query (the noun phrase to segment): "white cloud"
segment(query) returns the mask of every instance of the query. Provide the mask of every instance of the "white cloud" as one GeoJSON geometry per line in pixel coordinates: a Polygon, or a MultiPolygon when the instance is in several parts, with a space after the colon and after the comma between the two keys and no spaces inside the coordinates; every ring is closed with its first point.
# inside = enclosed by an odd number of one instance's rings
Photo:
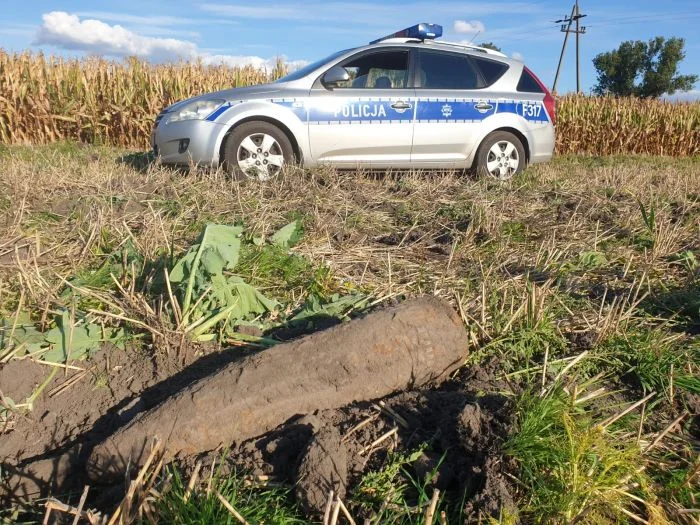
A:
{"type": "Polygon", "coordinates": [[[522,62],[524,62],[524,57],[521,53],[517,52],[513,52],[511,56],[512,59],[522,62]]]}
{"type": "Polygon", "coordinates": [[[136,56],[158,60],[190,59],[197,56],[197,45],[188,41],[169,38],[144,37],[129,30],[119,25],[112,26],[96,19],[80,20],[79,16],[59,11],[43,14],[43,22],[38,31],[34,43],[38,45],[53,45],[64,49],[75,50],[82,50],[102,54],[116,56],[136,56]]]}
{"type": "Polygon", "coordinates": [[[485,32],[485,27],[482,22],[477,20],[471,21],[459,20],[455,20],[453,25],[453,29],[455,33],[462,34],[476,34],[485,32]]]}
{"type": "MultiPolygon", "coordinates": [[[[201,60],[207,64],[224,64],[232,66],[243,66],[248,65],[269,71],[275,66],[276,58],[268,59],[256,56],[213,54],[200,50],[196,44],[190,41],[171,38],[159,38],[142,35],[119,25],[110,25],[97,19],[87,19],[81,20],[79,16],[60,11],[43,14],[43,22],[36,35],[34,45],[51,45],[68,50],[80,50],[93,53],[117,57],[135,56],[155,61],[192,60],[201,60]]],[[[293,66],[299,66],[300,61],[287,62],[293,66]]]]}
{"type": "Polygon", "coordinates": [[[689,91],[681,91],[677,92],[672,95],[666,94],[662,96],[663,99],[676,102],[691,102],[700,101],[700,90],[691,90],[689,91]]]}
{"type": "Polygon", "coordinates": [[[135,15],[124,13],[120,13],[108,11],[80,11],[73,14],[82,18],[99,19],[105,21],[129,24],[163,26],[192,25],[192,19],[180,17],[152,15],[135,15]]]}

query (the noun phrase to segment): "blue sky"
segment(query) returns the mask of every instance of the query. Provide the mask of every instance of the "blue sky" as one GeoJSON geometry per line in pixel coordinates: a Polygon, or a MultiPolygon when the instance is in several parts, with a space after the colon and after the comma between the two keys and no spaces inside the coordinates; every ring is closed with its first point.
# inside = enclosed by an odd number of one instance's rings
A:
{"type": "MultiPolygon", "coordinates": [[[[409,0],[270,0],[266,2],[212,0],[189,2],[173,0],[3,0],[0,24],[0,47],[14,52],[29,49],[64,55],[101,54],[116,58],[136,54],[153,61],[167,61],[181,58],[201,58],[207,62],[247,63],[266,68],[277,55],[292,61],[312,61],[337,50],[364,44],[370,40],[418,22],[433,22],[445,26],[445,39],[455,41],[494,42],[510,55],[521,57],[549,87],[552,83],[563,37],[555,21],[571,11],[572,0],[445,1],[409,0]]],[[[597,53],[615,48],[625,39],[648,39],[657,35],[685,37],[687,57],[681,66],[681,73],[700,73],[700,0],[634,0],[582,0],[581,7],[587,32],[582,38],[582,88],[588,92],[597,80],[591,60],[597,53]]],[[[574,44],[571,38],[558,91],[565,92],[575,88],[574,44]]],[[[700,97],[700,85],[696,85],[692,97],[700,97]]]]}

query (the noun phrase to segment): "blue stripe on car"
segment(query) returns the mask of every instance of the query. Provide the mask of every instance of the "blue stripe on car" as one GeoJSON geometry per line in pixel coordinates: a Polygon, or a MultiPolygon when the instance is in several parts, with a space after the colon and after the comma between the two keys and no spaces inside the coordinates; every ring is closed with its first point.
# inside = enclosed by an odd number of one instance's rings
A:
{"type": "Polygon", "coordinates": [[[218,108],[208,116],[207,116],[205,120],[210,121],[214,121],[222,114],[231,107],[233,105],[229,102],[218,108]]]}
{"type": "Polygon", "coordinates": [[[510,101],[506,102],[498,102],[497,113],[514,113],[532,122],[548,122],[549,120],[546,110],[542,102],[528,101],[510,101]]]}
{"type": "Polygon", "coordinates": [[[496,102],[487,102],[482,100],[475,100],[427,99],[429,100],[419,100],[417,112],[417,121],[445,121],[449,122],[460,121],[480,121],[491,115],[495,112],[496,102]],[[477,105],[486,104],[490,108],[481,109],[477,109],[477,105]]]}
{"type": "MultiPolygon", "coordinates": [[[[421,99],[409,98],[405,100],[411,105],[410,109],[400,110],[390,107],[398,100],[394,99],[370,99],[360,100],[327,98],[309,99],[267,99],[272,103],[286,108],[293,112],[300,121],[317,124],[344,123],[375,123],[418,122],[479,122],[496,113],[506,113],[517,114],[529,122],[545,123],[550,120],[541,101],[504,101],[476,99],[421,99]]],[[[207,117],[207,121],[214,121],[234,104],[230,102],[219,108],[207,117]]]]}
{"type": "Polygon", "coordinates": [[[327,123],[334,122],[345,122],[349,123],[356,122],[412,122],[414,118],[414,109],[415,101],[408,101],[411,107],[404,109],[396,109],[392,107],[396,100],[369,99],[363,100],[341,99],[336,100],[330,99],[322,99],[317,101],[309,107],[309,122],[327,123]]]}

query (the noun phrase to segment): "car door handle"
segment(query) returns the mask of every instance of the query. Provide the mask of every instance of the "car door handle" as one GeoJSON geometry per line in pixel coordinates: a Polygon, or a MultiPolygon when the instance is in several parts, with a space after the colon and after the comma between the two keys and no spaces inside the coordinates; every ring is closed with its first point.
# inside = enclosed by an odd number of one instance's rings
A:
{"type": "Polygon", "coordinates": [[[486,102],[479,102],[473,107],[478,110],[483,111],[487,111],[493,109],[493,105],[486,102]]]}
{"type": "Polygon", "coordinates": [[[404,110],[411,109],[412,105],[406,102],[402,101],[398,101],[392,104],[391,103],[391,107],[398,110],[404,110]]]}

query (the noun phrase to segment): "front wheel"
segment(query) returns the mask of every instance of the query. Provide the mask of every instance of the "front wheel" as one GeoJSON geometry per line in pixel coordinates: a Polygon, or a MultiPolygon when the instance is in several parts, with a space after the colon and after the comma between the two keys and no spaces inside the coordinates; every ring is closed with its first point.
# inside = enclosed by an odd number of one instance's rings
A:
{"type": "Polygon", "coordinates": [[[294,153],[292,145],[285,133],[272,124],[265,122],[247,122],[236,127],[227,137],[224,149],[224,164],[228,172],[235,178],[241,180],[246,178],[264,181],[274,178],[282,171],[283,167],[294,162],[294,153]]]}
{"type": "Polygon", "coordinates": [[[524,170],[526,166],[526,157],[523,145],[519,138],[510,132],[498,131],[488,135],[481,144],[477,152],[476,165],[477,176],[488,176],[504,181],[513,177],[524,170]]]}

